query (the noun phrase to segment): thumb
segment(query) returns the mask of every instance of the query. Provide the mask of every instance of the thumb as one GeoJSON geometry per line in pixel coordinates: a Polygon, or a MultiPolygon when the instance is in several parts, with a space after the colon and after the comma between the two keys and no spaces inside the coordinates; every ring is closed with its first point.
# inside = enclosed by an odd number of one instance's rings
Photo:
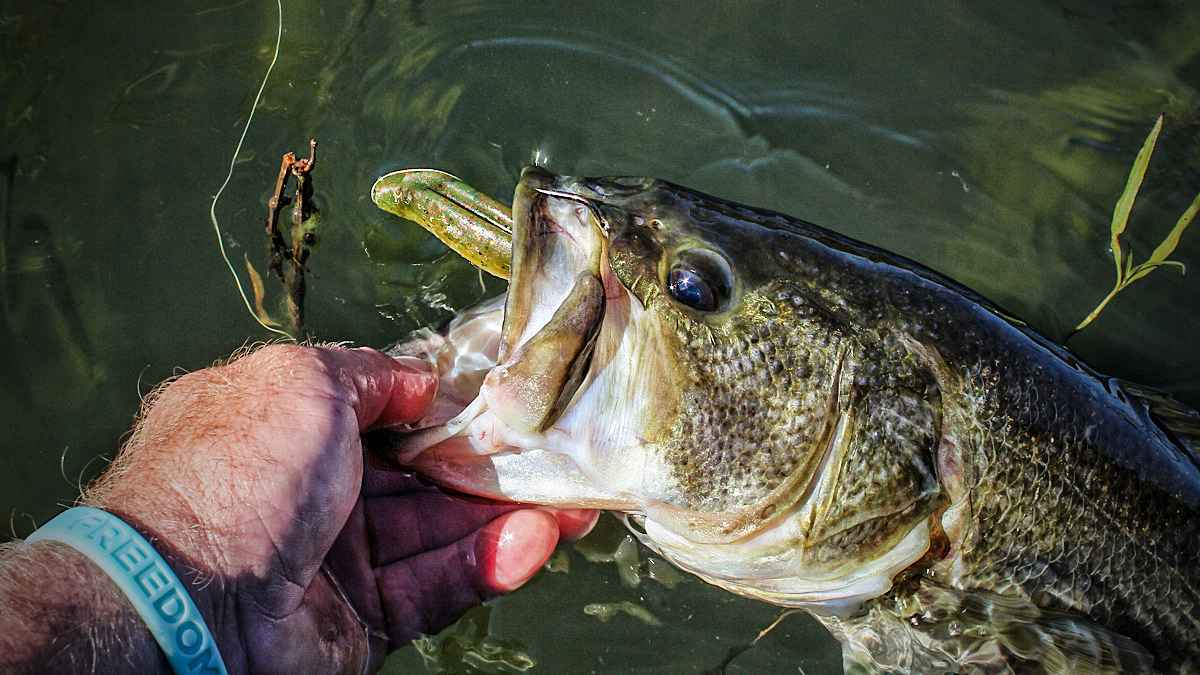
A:
{"type": "Polygon", "coordinates": [[[375,570],[373,585],[378,591],[388,635],[395,643],[403,643],[425,634],[435,633],[454,622],[464,613],[484,600],[519,587],[537,572],[553,551],[559,537],[555,518],[542,510],[525,508],[502,515],[475,532],[449,545],[420,553],[375,570]]]}
{"type": "Polygon", "coordinates": [[[403,357],[396,359],[380,354],[389,360],[393,375],[390,396],[384,408],[372,425],[408,424],[418,421],[427,411],[432,404],[438,391],[439,381],[436,370],[433,365],[423,360],[411,357],[403,357]]]}
{"type": "Polygon", "coordinates": [[[393,424],[414,423],[424,415],[436,396],[439,381],[433,366],[425,361],[409,357],[394,359],[376,350],[368,348],[347,349],[333,348],[325,350],[325,359],[342,382],[350,387],[354,395],[350,397],[350,403],[355,411],[360,429],[393,424]]]}
{"type": "Polygon", "coordinates": [[[511,512],[496,519],[479,531],[475,543],[476,559],[481,582],[495,592],[508,592],[520,587],[545,564],[559,542],[559,526],[554,516],[542,510],[526,508],[511,512]]]}

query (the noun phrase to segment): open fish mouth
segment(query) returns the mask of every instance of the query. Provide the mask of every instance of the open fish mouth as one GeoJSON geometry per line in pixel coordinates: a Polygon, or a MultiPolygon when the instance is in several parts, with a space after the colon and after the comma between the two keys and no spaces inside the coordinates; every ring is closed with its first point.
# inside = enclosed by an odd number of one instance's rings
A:
{"type": "Polygon", "coordinates": [[[397,457],[401,463],[434,476],[448,486],[482,496],[555,505],[630,510],[637,504],[634,497],[608,488],[590,458],[578,457],[588,443],[578,438],[581,426],[594,427],[597,415],[623,413],[577,405],[623,338],[632,298],[609,268],[607,226],[597,205],[586,196],[560,186],[558,177],[533,166],[523,172],[513,203],[511,283],[503,305],[488,302],[457,317],[444,337],[431,334],[400,346],[401,351],[437,362],[443,382],[442,403],[421,423],[427,427],[403,438],[397,457]]]}
{"type": "Polygon", "coordinates": [[[552,188],[547,184],[552,178],[537,171],[524,173],[514,206],[513,269],[504,317],[498,365],[489,375],[480,394],[488,397],[491,409],[524,431],[540,433],[556,422],[579,388],[588,371],[606,309],[604,274],[607,240],[598,209],[584,197],[552,188]]]}

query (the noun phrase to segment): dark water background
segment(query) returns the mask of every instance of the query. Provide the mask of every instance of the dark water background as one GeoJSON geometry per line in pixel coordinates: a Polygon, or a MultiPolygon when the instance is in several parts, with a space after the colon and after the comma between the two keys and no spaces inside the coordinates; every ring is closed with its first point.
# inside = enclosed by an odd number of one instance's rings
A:
{"type": "MultiPolygon", "coordinates": [[[[262,219],[282,154],[321,141],[316,180],[323,221],[308,300],[309,329],[316,338],[382,346],[501,289],[419,230],[374,208],[367,193],[378,174],[402,167],[439,167],[502,199],[511,193],[521,166],[536,162],[562,174],[652,174],[733,199],[791,213],[919,260],[971,286],[1055,340],[1062,340],[1114,282],[1107,225],[1135,154],[1158,113],[1168,112],[1167,127],[1129,230],[1136,261],[1144,260],[1200,189],[1200,8],[1190,0],[1141,3],[1021,0],[981,2],[543,2],[300,0],[285,3],[282,49],[230,184],[217,207],[225,244],[241,272],[244,255],[263,268],[262,219]]],[[[55,513],[113,455],[137,410],[139,397],[174,371],[204,367],[244,344],[270,338],[247,314],[219,254],[208,213],[271,56],[278,24],[274,2],[135,2],[0,2],[0,265],[0,514],[21,537],[55,513]]],[[[398,653],[392,671],[507,672],[532,665],[533,672],[692,672],[717,666],[731,647],[749,642],[779,611],[664,572],[608,520],[595,537],[560,554],[569,572],[548,571],[532,586],[475,613],[442,638],[398,653]]],[[[1095,324],[1070,340],[1071,351],[1102,371],[1166,389],[1193,405],[1200,403],[1200,279],[1162,269],[1124,291],[1095,324]]],[[[731,664],[730,672],[839,672],[838,650],[806,617],[794,616],[731,664]]],[[[1173,258],[1200,266],[1199,230],[1187,233],[1173,258]]]]}

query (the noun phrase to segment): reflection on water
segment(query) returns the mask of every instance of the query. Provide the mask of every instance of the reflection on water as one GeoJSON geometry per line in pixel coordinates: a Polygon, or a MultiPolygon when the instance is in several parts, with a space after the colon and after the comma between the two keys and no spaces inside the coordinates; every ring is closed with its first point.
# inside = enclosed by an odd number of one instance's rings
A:
{"type": "MultiPolygon", "coordinates": [[[[1134,154],[1158,113],[1167,111],[1169,123],[1129,231],[1134,254],[1143,260],[1199,189],[1197,86],[1200,81],[1200,10],[1182,1],[1144,8],[1092,3],[760,3],[745,11],[717,2],[559,2],[543,3],[298,0],[287,4],[282,54],[218,212],[232,256],[263,265],[262,219],[281,155],[317,137],[322,150],[317,197],[325,220],[308,295],[309,324],[318,338],[382,346],[501,289],[422,232],[373,208],[366,193],[386,169],[437,166],[500,198],[510,194],[521,166],[536,161],[559,173],[657,175],[721,196],[791,213],[917,259],[973,287],[1057,340],[1112,286],[1107,223],[1134,154]]],[[[178,368],[202,368],[245,342],[269,338],[244,312],[212,239],[206,213],[268,61],[275,34],[275,3],[199,1],[176,3],[10,3],[0,14],[0,213],[3,217],[0,341],[0,503],[18,535],[45,521],[116,448],[143,392],[178,368]]],[[[778,609],[731,596],[689,577],[672,588],[615,562],[590,562],[587,547],[565,551],[569,573],[547,572],[531,587],[480,612],[424,652],[441,654],[438,666],[410,647],[394,658],[393,669],[511,671],[531,660],[534,672],[647,670],[689,672],[714,666],[776,618],[778,609]]],[[[1195,279],[1164,270],[1134,285],[1069,346],[1101,370],[1167,389],[1194,404],[1200,402],[1200,357],[1190,342],[1200,326],[1195,279]]],[[[837,649],[804,617],[792,617],[733,663],[729,670],[838,672],[837,649]]],[[[1188,232],[1174,258],[1195,265],[1200,238],[1188,232]]],[[[595,539],[614,538],[613,556],[624,534],[611,522],[595,539]]]]}

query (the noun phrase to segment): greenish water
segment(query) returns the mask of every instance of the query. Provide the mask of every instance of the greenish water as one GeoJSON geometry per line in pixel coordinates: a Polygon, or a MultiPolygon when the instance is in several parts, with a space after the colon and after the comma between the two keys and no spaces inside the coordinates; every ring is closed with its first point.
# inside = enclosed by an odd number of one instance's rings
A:
{"type": "MultiPolygon", "coordinates": [[[[261,270],[266,256],[262,222],[282,154],[321,141],[315,184],[324,222],[308,298],[309,329],[316,338],[382,346],[500,290],[421,231],[374,209],[367,191],[382,171],[415,166],[439,167],[500,198],[510,194],[520,167],[536,161],[559,173],[657,175],[724,197],[784,211],[923,261],[974,288],[1059,341],[1113,284],[1107,222],[1135,153],[1160,111],[1172,114],[1130,229],[1133,252],[1143,261],[1200,188],[1197,95],[1200,71],[1200,9],[1185,0],[1141,6],[1087,2],[890,3],[548,2],[294,1],[286,5],[282,51],[218,213],[239,272],[244,254],[261,270]]],[[[178,368],[197,369],[268,335],[250,319],[219,256],[208,213],[270,57],[277,26],[274,2],[0,2],[0,214],[4,215],[0,329],[0,514],[20,536],[48,518],[116,451],[143,394],[178,368]]],[[[628,572],[648,562],[587,562],[617,548],[624,535],[610,522],[589,545],[565,550],[570,572],[546,572],[533,586],[489,606],[429,648],[442,664],[426,663],[413,647],[391,661],[392,670],[505,671],[533,661],[533,672],[691,672],[717,666],[731,647],[751,641],[779,612],[685,579],[673,587],[628,572]]],[[[1200,403],[1200,281],[1165,269],[1132,286],[1068,346],[1101,371],[1167,389],[1193,405],[1200,403]]],[[[744,672],[838,672],[837,649],[806,617],[792,616],[729,667],[744,672]]],[[[1194,267],[1200,263],[1200,232],[1188,232],[1174,257],[1194,267]]]]}

